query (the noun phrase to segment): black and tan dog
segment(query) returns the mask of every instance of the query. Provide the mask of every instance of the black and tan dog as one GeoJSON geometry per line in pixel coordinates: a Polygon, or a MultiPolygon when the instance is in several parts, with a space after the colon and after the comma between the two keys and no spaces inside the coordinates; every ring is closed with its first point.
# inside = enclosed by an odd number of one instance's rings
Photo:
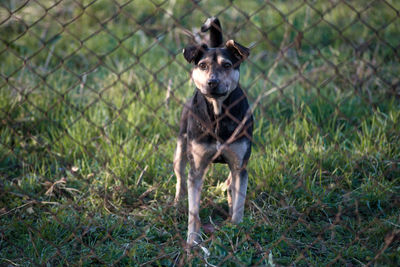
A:
{"type": "Polygon", "coordinates": [[[190,75],[196,86],[195,93],[186,104],[183,110],[180,125],[180,130],[174,158],[174,169],[177,179],[175,203],[179,202],[188,191],[188,200],[189,208],[187,244],[192,245],[198,243],[199,239],[200,221],[199,215],[200,197],[204,176],[211,163],[225,163],[229,165],[230,173],[227,180],[229,212],[233,223],[238,223],[242,221],[248,180],[246,166],[250,156],[253,120],[247,99],[239,84],[239,66],[249,55],[249,49],[231,40],[227,41],[223,46],[223,41],[220,22],[217,18],[209,18],[203,26],[202,31],[210,31],[209,45],[203,44],[187,46],[183,52],[184,58],[195,65],[190,75]],[[190,165],[186,188],[185,167],[188,161],[190,165]]]}

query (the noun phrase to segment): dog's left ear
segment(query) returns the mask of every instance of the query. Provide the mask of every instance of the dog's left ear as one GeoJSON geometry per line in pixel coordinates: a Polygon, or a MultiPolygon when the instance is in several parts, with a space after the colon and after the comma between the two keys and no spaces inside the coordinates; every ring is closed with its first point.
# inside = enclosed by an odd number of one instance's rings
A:
{"type": "Polygon", "coordinates": [[[233,40],[228,40],[226,43],[226,48],[236,57],[238,61],[242,62],[243,61],[249,56],[250,52],[251,51],[247,48],[238,43],[233,40]]]}
{"type": "Polygon", "coordinates": [[[193,63],[197,64],[197,63],[201,57],[207,50],[208,48],[206,44],[201,44],[203,45],[191,45],[183,49],[183,53],[184,57],[189,63],[193,63]]]}

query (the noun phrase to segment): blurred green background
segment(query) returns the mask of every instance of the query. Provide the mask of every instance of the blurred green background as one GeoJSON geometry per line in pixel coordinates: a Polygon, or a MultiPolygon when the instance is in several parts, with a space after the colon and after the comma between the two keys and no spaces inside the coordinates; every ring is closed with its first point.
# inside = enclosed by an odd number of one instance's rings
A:
{"type": "Polygon", "coordinates": [[[399,88],[400,2],[395,0],[377,1],[147,1],[93,0],[31,1],[0,1],[0,263],[11,265],[151,265],[210,264],[226,266],[246,265],[359,266],[370,263],[380,267],[400,265],[399,249],[400,163],[399,88]],[[187,32],[197,35],[203,22],[210,16],[219,16],[226,40],[231,39],[251,48],[251,55],[241,68],[241,84],[254,108],[255,123],[253,152],[249,165],[250,177],[244,224],[233,226],[227,220],[223,182],[228,174],[227,167],[219,165],[212,168],[206,178],[203,191],[201,218],[209,231],[202,235],[210,256],[199,250],[189,257],[183,249],[186,232],[187,211],[172,208],[175,178],[171,167],[181,109],[185,99],[193,94],[194,86],[189,80],[191,67],[182,57],[181,50],[192,41],[187,32]]]}

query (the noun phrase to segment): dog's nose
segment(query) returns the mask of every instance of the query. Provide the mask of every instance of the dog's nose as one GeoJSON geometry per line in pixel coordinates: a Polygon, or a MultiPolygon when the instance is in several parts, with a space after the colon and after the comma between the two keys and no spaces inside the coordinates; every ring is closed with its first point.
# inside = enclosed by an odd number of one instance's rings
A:
{"type": "Polygon", "coordinates": [[[208,84],[210,88],[214,88],[218,86],[219,82],[219,80],[217,79],[209,79],[208,82],[208,84]]]}

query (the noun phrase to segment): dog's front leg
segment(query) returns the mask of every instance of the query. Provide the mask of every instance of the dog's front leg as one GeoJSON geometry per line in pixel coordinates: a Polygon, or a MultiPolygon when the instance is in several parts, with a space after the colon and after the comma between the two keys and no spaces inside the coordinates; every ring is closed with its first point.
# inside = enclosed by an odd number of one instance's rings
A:
{"type": "Polygon", "coordinates": [[[231,199],[230,210],[232,213],[232,219],[231,219],[234,224],[238,224],[243,220],[244,208],[245,201],[248,181],[248,174],[246,169],[238,169],[236,170],[231,170],[232,178],[228,193],[231,199]]]}
{"type": "Polygon", "coordinates": [[[247,139],[230,144],[228,148],[222,154],[228,159],[228,163],[231,171],[229,176],[226,182],[228,186],[228,201],[229,209],[231,217],[231,221],[236,224],[240,223],[243,219],[244,209],[248,180],[248,174],[246,168],[247,164],[247,160],[249,156],[250,152],[250,143],[247,139]]]}
{"type": "Polygon", "coordinates": [[[188,223],[188,231],[187,242],[189,246],[192,246],[199,242],[199,233],[201,224],[199,215],[201,191],[203,182],[204,170],[198,169],[192,167],[189,172],[188,183],[188,202],[189,206],[188,223]]]}
{"type": "Polygon", "coordinates": [[[190,146],[189,150],[190,152],[189,157],[190,169],[188,177],[188,200],[189,204],[188,225],[188,231],[187,242],[189,246],[194,245],[200,241],[200,235],[199,231],[201,226],[199,214],[200,204],[200,198],[203,181],[205,175],[211,162],[212,157],[215,152],[215,148],[207,144],[197,143],[196,141],[192,141],[189,145],[190,146]]]}

